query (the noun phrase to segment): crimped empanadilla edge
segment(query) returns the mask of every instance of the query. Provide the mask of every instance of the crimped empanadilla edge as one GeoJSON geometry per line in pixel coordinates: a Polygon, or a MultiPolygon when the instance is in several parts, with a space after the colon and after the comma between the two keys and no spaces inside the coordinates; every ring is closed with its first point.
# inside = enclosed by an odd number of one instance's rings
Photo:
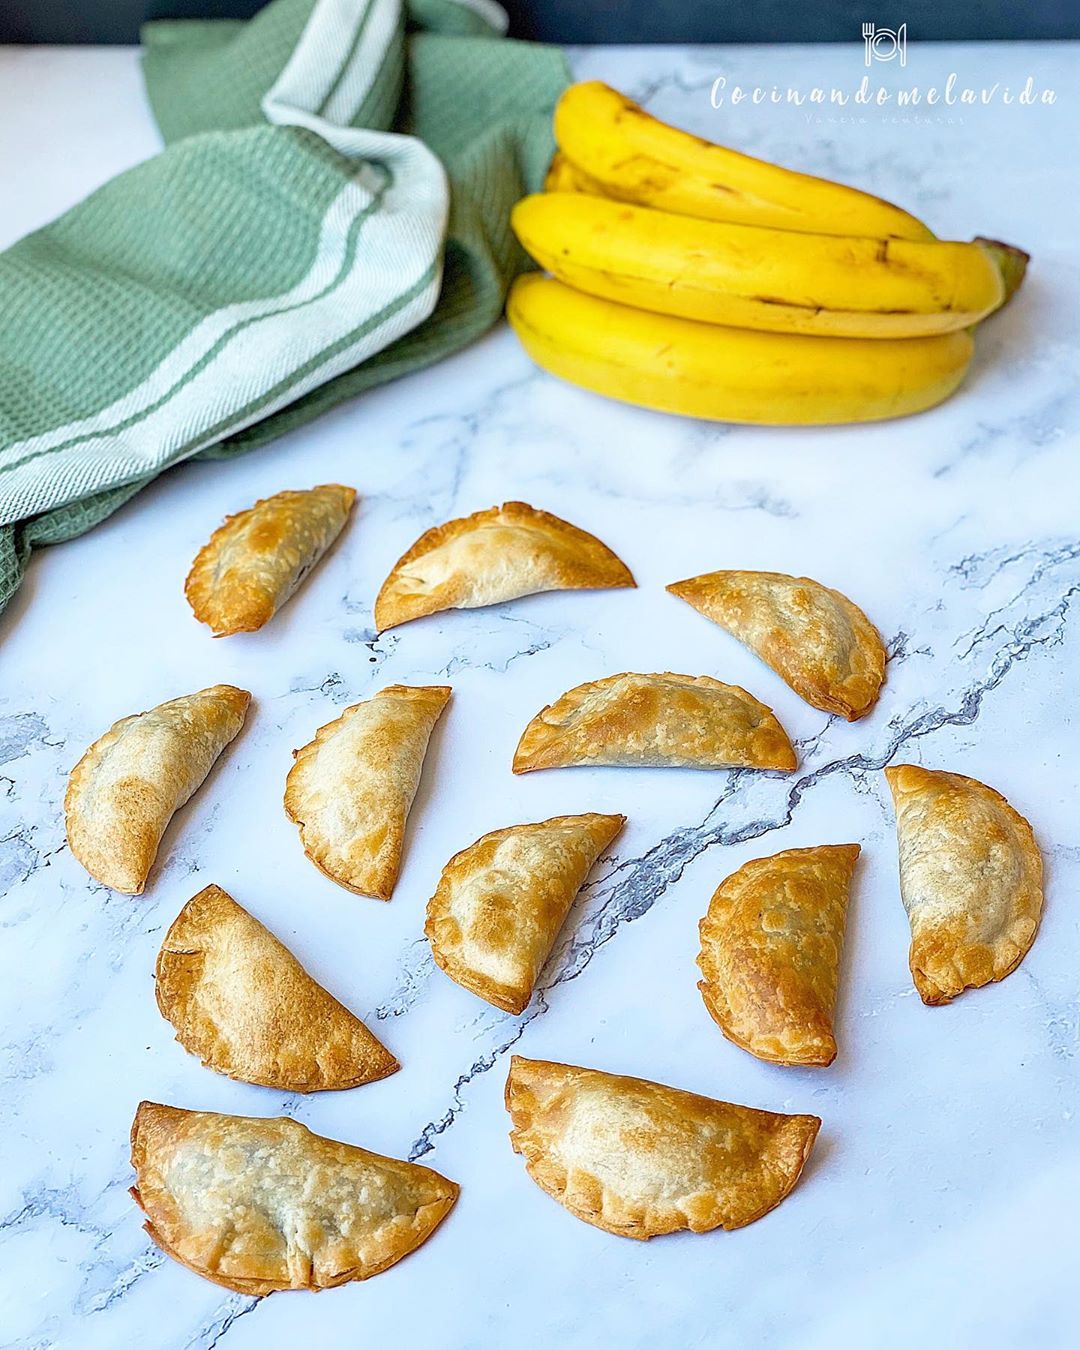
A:
{"type": "Polygon", "coordinates": [[[96,768],[118,739],[127,726],[142,714],[131,714],[116,721],[88,747],[70,772],[64,798],[65,830],[68,846],[73,856],[93,879],[124,894],[142,894],[153,859],[146,867],[141,881],[125,870],[109,873],[116,879],[110,880],[97,872],[101,870],[99,861],[95,858],[92,866],[83,852],[81,843],[75,836],[81,831],[76,823],[84,795],[96,768]]]}
{"type": "Polygon", "coordinates": [[[818,1053],[808,1052],[800,1056],[790,1051],[772,1053],[759,1042],[740,1035],[730,1017],[730,1010],[720,986],[698,981],[697,985],[706,1008],[713,1020],[730,1043],[762,1062],[784,1067],[829,1067],[836,1059],[838,1049],[834,1034],[822,1037],[820,1043],[822,1050],[818,1053]]]}

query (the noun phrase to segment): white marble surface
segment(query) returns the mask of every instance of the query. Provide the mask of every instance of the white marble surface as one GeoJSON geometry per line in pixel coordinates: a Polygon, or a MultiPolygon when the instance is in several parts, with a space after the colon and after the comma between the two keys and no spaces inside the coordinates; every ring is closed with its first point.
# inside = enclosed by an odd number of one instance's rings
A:
{"type": "MultiPolygon", "coordinates": [[[[0,1340],[5,1346],[164,1350],[317,1345],[847,1347],[1074,1345],[1080,1180],[1077,992],[1080,837],[1076,804],[1080,445],[1077,389],[1077,51],[1066,46],[913,47],[906,79],[1056,84],[1055,107],[988,106],[908,121],[880,109],[840,121],[788,109],[710,110],[707,89],[718,72],[748,83],[858,83],[861,47],[576,53],[578,72],[603,76],[701,132],[869,187],[917,211],[942,234],[993,234],[1031,248],[1035,267],[1019,300],[981,331],[975,372],[951,403],[920,418],[872,428],[776,431],[705,426],[611,405],[538,374],[502,328],[444,366],[388,387],[247,459],[174,471],[87,538],[40,555],[4,622],[0,678],[0,1064],[0,1340]],[[128,1123],[141,1097],[214,1110],[293,1115],[320,1132],[433,1164],[463,1185],[459,1207],[423,1250],[367,1285],[253,1301],[205,1283],[155,1251],[128,1196],[128,1123]],[[801,1186],[780,1209],[744,1231],[629,1243],[580,1224],[538,1190],[508,1146],[502,1091],[510,1050],[645,1075],[749,1105],[818,1112],[825,1126],[801,1186]],[[303,1099],[234,1083],[205,1070],[178,1046],[154,1005],[151,970],[164,931],[186,898],[210,880],[222,884],[288,941],[312,970],[376,1028],[405,1066],[395,1077],[355,1091],[303,1099]],[[883,764],[907,758],[992,782],[1033,820],[1049,867],[1044,929],[1018,974],[942,1009],[925,1009],[912,991],[883,764]],[[695,992],[696,924],[715,885],[743,860],[791,846],[852,839],[864,844],[844,963],[837,1062],[830,1070],[785,1070],[760,1063],[721,1039],[695,992]],[[574,914],[533,1005],[521,1020],[493,1012],[433,970],[420,934],[424,906],[443,861],[486,829],[583,808],[626,812],[631,822],[574,914]],[[450,681],[455,700],[433,743],[394,900],[386,906],[342,892],[307,864],[279,800],[291,750],[347,704],[391,681],[450,681]],[[594,769],[511,778],[509,756],[525,720],[571,683],[624,669],[706,672],[745,685],[773,705],[801,747],[796,777],[594,769]],[[132,900],[93,884],[66,851],[60,808],[67,771],[86,745],[117,717],[220,679],[252,689],[250,725],[168,834],[146,896],[132,900]],[[390,563],[428,525],[515,496],[599,533],[636,571],[639,591],[548,595],[481,612],[446,614],[375,639],[371,601],[390,563]],[[879,623],[894,653],[880,708],[851,727],[810,709],[736,644],[662,591],[667,581],[723,565],[802,571],[849,591],[879,623]],[[266,493],[332,479],[356,484],[364,500],[340,548],[262,634],[214,642],[185,607],[181,584],[190,558],[222,516],[266,493]]],[[[0,243],[39,223],[156,144],[130,51],[7,52],[0,66],[0,243]]]]}

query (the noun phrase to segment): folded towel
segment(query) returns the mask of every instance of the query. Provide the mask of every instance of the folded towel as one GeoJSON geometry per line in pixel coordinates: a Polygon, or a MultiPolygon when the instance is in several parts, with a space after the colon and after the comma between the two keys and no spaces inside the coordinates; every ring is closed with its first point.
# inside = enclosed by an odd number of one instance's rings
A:
{"type": "Polygon", "coordinates": [[[507,225],[512,202],[539,185],[552,151],[550,113],[566,81],[565,61],[557,50],[500,39],[505,16],[491,0],[275,0],[250,21],[158,22],[144,30],[146,85],[167,149],[110,182],[64,216],[0,254],[0,608],[17,588],[32,547],[76,537],[106,517],[165,468],[191,456],[223,457],[252,449],[372,386],[428,364],[472,341],[498,318],[512,276],[527,264],[507,225]]]}

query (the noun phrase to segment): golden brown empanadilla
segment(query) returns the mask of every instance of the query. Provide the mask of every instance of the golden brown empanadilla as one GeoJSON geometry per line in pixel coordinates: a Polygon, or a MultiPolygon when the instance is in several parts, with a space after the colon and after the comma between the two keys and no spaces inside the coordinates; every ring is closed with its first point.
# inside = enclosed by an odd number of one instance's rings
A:
{"type": "Polygon", "coordinates": [[[347,708],[340,718],[319,728],[313,741],[294,752],[295,762],[286,780],[285,811],[299,826],[305,853],[332,880],[352,891],[385,900],[391,897],[399,872],[406,822],[418,785],[430,735],[452,692],[449,686],[413,687],[393,684],[370,699],[347,708]]]}
{"type": "Polygon", "coordinates": [[[296,1092],[344,1089],[384,1078],[401,1066],[362,1022],[322,987],[276,937],[218,886],[212,884],[188,901],[170,928],[157,958],[155,992],[160,1013],[175,1027],[177,1041],[209,1067],[240,1081],[296,1092]]]}
{"type": "Polygon", "coordinates": [[[510,502],[431,528],[400,558],[381,588],[373,612],[379,632],[441,610],[487,606],[548,590],[634,587],[634,578],[618,557],[594,536],[553,515],[520,502],[510,502]]]}
{"type": "Polygon", "coordinates": [[[489,833],[450,860],[429,903],[425,928],[436,963],[457,983],[499,1008],[518,1015],[527,1007],[536,982],[576,896],[596,860],[623,827],[625,816],[594,814],[555,817],[538,823],[515,826],[489,833]]]}
{"type": "Polygon", "coordinates": [[[219,754],[242,729],[251,695],[230,685],[217,685],[120,720],[89,747],[71,773],[65,797],[66,831],[72,854],[95,879],[116,890],[134,894],[142,892],[163,835],[174,813],[188,801],[205,779],[219,754]]]}
{"type": "Polygon", "coordinates": [[[343,529],[356,496],[355,489],[336,484],[328,484],[302,491],[282,491],[225,520],[196,557],[185,584],[185,594],[197,619],[209,625],[215,636],[258,630],[288,601],[343,529]]]}
{"type": "Polygon", "coordinates": [[[791,742],[772,711],[738,686],[724,684],[707,676],[623,673],[574,687],[538,714],[526,728],[519,741],[512,766],[515,773],[574,765],[660,766],[702,768],[744,767],[793,771],[797,762],[791,742]]]}
{"type": "Polygon", "coordinates": [[[1042,860],[1031,826],[997,791],[970,777],[901,764],[885,770],[896,810],[901,893],[911,926],[910,966],[914,984],[924,1003],[932,1005],[948,1002],[964,990],[1003,979],[1017,967],[1034,942],[1043,909],[1042,860]]]}
{"type": "Polygon", "coordinates": [[[745,571],[716,571],[669,585],[667,589],[735,636],[767,663],[798,695],[813,706],[853,721],[865,716],[876,703],[884,677],[886,653],[880,634],[864,613],[844,595],[809,578],[769,572],[745,571]]]}
{"type": "Polygon", "coordinates": [[[829,1065],[835,1058],[837,1049],[832,1026],[851,877],[861,848],[856,844],[793,849],[746,863],[719,885],[699,926],[701,946],[698,962],[704,978],[698,985],[708,1010],[728,1039],[761,1059],[785,1065],[829,1065]]]}
{"type": "Polygon", "coordinates": [[[379,1274],[424,1243],[454,1205],[460,1188],[433,1170],[322,1137],[290,1118],[258,1118],[187,1110],[145,1101],[139,1105],[131,1131],[131,1154],[137,1182],[130,1192],[147,1217],[146,1231],[161,1250],[205,1278],[243,1294],[258,1295],[289,1289],[321,1290],[379,1274]]]}
{"type": "Polygon", "coordinates": [[[680,1230],[704,1232],[720,1226],[730,1231],[755,1221],[779,1204],[796,1185],[822,1121],[813,1115],[785,1115],[726,1103],[653,1082],[589,1069],[513,1056],[506,1087],[506,1104],[514,1125],[510,1137],[514,1150],[523,1155],[531,1179],[578,1218],[613,1233],[643,1239],[680,1230]]]}

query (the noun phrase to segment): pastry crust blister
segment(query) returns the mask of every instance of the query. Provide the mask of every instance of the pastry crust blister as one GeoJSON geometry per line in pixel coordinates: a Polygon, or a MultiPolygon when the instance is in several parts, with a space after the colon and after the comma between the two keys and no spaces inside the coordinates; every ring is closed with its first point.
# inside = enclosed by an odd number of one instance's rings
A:
{"type": "Polygon", "coordinates": [[[620,831],[626,819],[620,815],[590,814],[556,817],[534,824],[518,825],[487,834],[448,862],[428,907],[425,929],[437,964],[459,984],[500,1009],[517,1014],[526,1008],[537,980],[577,894],[598,857],[620,831]]]}
{"type": "Polygon", "coordinates": [[[558,517],[520,502],[513,501],[429,529],[397,562],[381,588],[375,604],[374,617],[379,632],[444,609],[484,607],[540,592],[561,589],[602,589],[635,586],[634,578],[618,557],[597,538],[558,517]]]}
{"type": "Polygon", "coordinates": [[[698,986],[707,1008],[728,1039],[763,1060],[786,1065],[830,1065],[837,1053],[833,1023],[851,877],[861,848],[854,844],[795,849],[746,863],[722,883],[713,896],[706,917],[700,921],[701,949],[697,960],[703,977],[698,986]]]}
{"type": "Polygon", "coordinates": [[[328,483],[305,491],[282,491],[225,520],[196,557],[185,584],[185,593],[196,618],[210,627],[216,637],[255,630],[264,626],[293,594],[335,540],[346,523],[357,494],[353,488],[328,483]]]}
{"type": "Polygon", "coordinates": [[[861,609],[841,593],[811,579],[770,572],[729,570],[709,573],[668,585],[667,589],[740,640],[773,669],[803,699],[815,707],[853,721],[865,716],[876,703],[885,673],[886,651],[879,633],[861,609]]]}
{"type": "Polygon", "coordinates": [[[903,764],[885,770],[896,808],[901,893],[911,926],[910,968],[917,991],[926,1004],[946,1003],[965,990],[1005,978],[1018,966],[1035,940],[1043,905],[1043,863],[1031,826],[998,792],[973,778],[903,764]]]}
{"type": "Polygon", "coordinates": [[[510,1139],[534,1181],[575,1216],[606,1231],[640,1239],[687,1229],[697,1233],[719,1228],[736,1229],[757,1220],[781,1202],[796,1184],[821,1125],[812,1115],[783,1115],[718,1101],[645,1080],[567,1065],[513,1056],[506,1087],[506,1102],[513,1124],[510,1139]]]}
{"type": "Polygon", "coordinates": [[[284,1289],[320,1290],[378,1274],[421,1245],[452,1209],[460,1188],[435,1171],[318,1136],[293,1119],[244,1117],[186,1110],[144,1101],[138,1108],[131,1132],[132,1163],[137,1178],[131,1194],[146,1214],[146,1231],[163,1251],[205,1278],[242,1294],[261,1295],[284,1289]]]}
{"type": "Polygon", "coordinates": [[[352,891],[388,901],[392,894],[400,867],[407,818],[417,789],[430,736],[451,694],[450,686],[391,686],[347,709],[338,719],[320,728],[311,742],[295,752],[295,763],[286,778],[285,811],[298,826],[306,855],[332,880],[352,891]]]}
{"type": "Polygon", "coordinates": [[[165,702],[146,712],[121,719],[89,747],[71,773],[64,802],[67,837],[73,855],[95,879],[116,890],[134,895],[142,892],[163,835],[174,813],[189,800],[205,779],[217,758],[243,727],[251,695],[230,685],[218,685],[165,702]]]}
{"type": "Polygon", "coordinates": [[[514,755],[514,773],[576,765],[656,766],[706,768],[745,767],[793,772],[798,762],[791,742],[772,711],[745,690],[707,677],[667,673],[653,674],[622,673],[577,686],[544,709],[526,726],[514,755]]]}
{"type": "Polygon", "coordinates": [[[212,884],[188,901],[168,931],[157,959],[155,991],[160,1012],[175,1027],[177,1040],[208,1067],[241,1081],[292,1092],[345,1089],[386,1077],[399,1067],[398,1062],[358,1019],[313,978],[281,942],[222,889],[212,884]]]}

